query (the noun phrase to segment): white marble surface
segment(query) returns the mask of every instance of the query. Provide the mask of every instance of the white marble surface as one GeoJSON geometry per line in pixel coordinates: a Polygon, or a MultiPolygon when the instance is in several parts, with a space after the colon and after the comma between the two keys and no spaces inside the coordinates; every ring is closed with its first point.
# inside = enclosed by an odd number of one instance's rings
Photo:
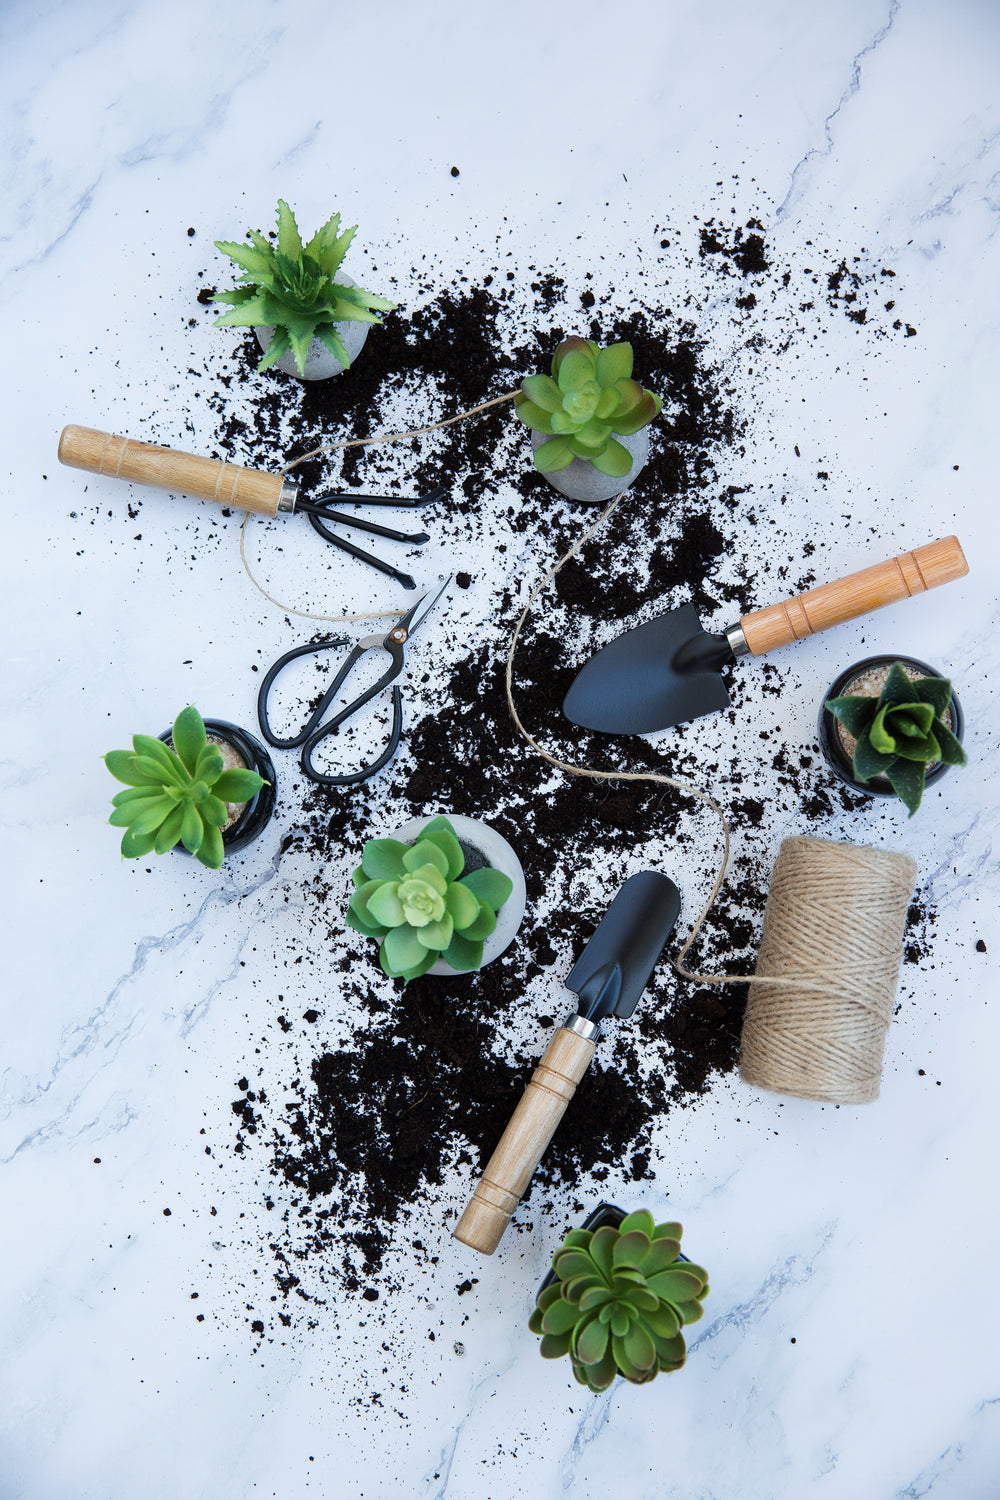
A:
{"type": "MultiPolygon", "coordinates": [[[[681,2],[655,10],[383,3],[351,8],[318,0],[7,2],[0,17],[0,130],[4,163],[1,293],[6,331],[3,798],[6,939],[3,992],[0,1482],[2,1500],[420,1496],[475,1500],[623,1493],[649,1500],[921,1497],[974,1500],[1000,1494],[1000,1301],[995,1294],[997,1089],[996,622],[1000,13],[984,0],[845,0],[834,6],[681,2]],[[252,724],[246,637],[270,659],[285,628],[239,571],[236,520],[201,521],[192,549],[190,502],[146,497],[135,537],[120,493],[56,464],[55,438],[66,420],[202,447],[215,431],[198,385],[223,336],[188,320],[215,239],[268,223],[279,194],[317,222],[335,206],[362,225],[362,269],[404,289],[422,255],[430,283],[510,252],[511,262],[639,278],[651,226],[669,222],[692,249],[696,219],[759,217],[775,252],[801,268],[812,244],[894,267],[899,308],[917,337],[862,341],[841,318],[758,385],[724,300],[672,283],[744,396],[750,434],[723,482],[757,484],[764,498],[752,548],[766,548],[767,494],[787,496],[783,521],[859,566],[879,541],[888,553],[957,530],[973,566],[967,581],[905,605],[910,648],[950,669],[967,707],[970,761],[908,826],[884,807],[832,820],[829,835],[911,849],[937,913],[931,957],[906,970],[879,1104],[841,1112],[754,1094],[730,1075],[661,1133],[658,1179],[712,1276],[712,1294],[681,1374],[593,1399],[539,1357],[523,1322],[565,1204],[481,1263],[446,1234],[470,1179],[456,1171],[421,1230],[437,1256],[387,1308],[342,1304],[312,1330],[252,1343],[244,1320],[263,1279],[267,1225],[251,1160],[205,1157],[198,1130],[222,1140],[236,1078],[265,1019],[257,1004],[280,944],[310,937],[277,850],[290,805],[246,859],[217,875],[165,858],[151,872],[117,861],[100,754],[140,727],[156,732],[189,697],[252,724]],[[788,477],[793,442],[810,461],[788,477]],[[817,494],[813,458],[832,478],[817,494]]],[[[877,638],[856,624],[783,660],[788,740],[809,740],[816,696],[849,650],[877,638]]],[[[426,566],[481,560],[482,535],[457,529],[426,566]]],[[[323,985],[322,952],[301,979],[284,974],[293,1005],[323,985]]],[[[550,553],[542,535],[521,542],[517,568],[535,577],[550,553]]],[[[359,601],[370,583],[340,570],[337,605],[359,601]]],[[[656,1197],[654,1184],[605,1186],[628,1205],[656,1197]]],[[[490,588],[469,599],[472,624],[488,619],[490,588]]],[[[715,831],[698,826],[708,860],[715,831]]]]}

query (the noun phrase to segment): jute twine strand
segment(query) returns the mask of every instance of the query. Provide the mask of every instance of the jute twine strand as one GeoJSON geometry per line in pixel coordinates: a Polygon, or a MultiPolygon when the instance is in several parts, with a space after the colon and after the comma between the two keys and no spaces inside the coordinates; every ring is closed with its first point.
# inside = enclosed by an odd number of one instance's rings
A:
{"type": "Polygon", "coordinates": [[[902,957],[906,916],[917,875],[916,863],[908,855],[808,837],[792,837],[782,842],[770,885],[755,976],[751,984],[742,1034],[740,1072],[744,1081],[782,1094],[839,1104],[863,1104],[879,1096],[885,1038],[893,1013],[902,957]],[[775,992],[774,979],[791,977],[793,981],[775,992]],[[798,983],[799,976],[815,978],[809,986],[798,983]]]}

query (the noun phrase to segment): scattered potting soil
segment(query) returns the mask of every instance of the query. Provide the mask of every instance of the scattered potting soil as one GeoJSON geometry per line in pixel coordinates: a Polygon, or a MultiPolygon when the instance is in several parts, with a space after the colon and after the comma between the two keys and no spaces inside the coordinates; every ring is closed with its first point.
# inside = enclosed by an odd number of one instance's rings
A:
{"type": "MultiPolygon", "coordinates": [[[[531,585],[597,515],[562,501],[526,461],[527,444],[507,404],[456,425],[435,443],[352,449],[301,466],[303,485],[404,483],[408,494],[446,485],[449,500],[423,518],[429,530],[478,535],[485,577],[460,570],[456,590],[492,589],[489,628],[472,637],[442,626],[433,670],[410,675],[406,737],[397,759],[372,783],[344,790],[298,782],[281,864],[295,871],[313,947],[324,955],[293,1006],[277,981],[266,1036],[256,1037],[233,1093],[234,1148],[246,1163],[244,1194],[265,1201],[259,1227],[276,1288],[267,1317],[248,1306],[247,1322],[258,1339],[321,1316],[317,1305],[344,1289],[376,1300],[408,1281],[407,1256],[427,1255],[421,1212],[439,1227],[456,1217],[570,999],[561,982],[626,875],[652,865],[688,879],[686,927],[710,888],[719,853],[711,814],[673,787],[566,777],[529,750],[508,713],[503,677],[509,640],[531,585]],[[515,846],[525,870],[529,909],[514,947],[481,974],[393,983],[380,974],[375,947],[344,927],[349,872],[369,832],[444,809],[484,818],[515,846]]],[[[595,769],[664,772],[715,792],[737,830],[738,854],[689,964],[751,973],[778,830],[846,838],[843,819],[867,801],[824,771],[816,744],[789,743],[773,710],[787,677],[768,661],[732,675],[733,708],[695,739],[625,739],[587,734],[568,724],[559,707],[577,667],[628,623],[690,598],[706,618],[735,617],[762,602],[762,578],[776,597],[815,583],[813,550],[783,524],[786,496],[732,481],[735,461],[752,441],[756,407],[744,370],[719,353],[719,326],[732,327],[757,376],[834,313],[845,313],[868,338],[911,337],[883,292],[895,273],[860,254],[808,250],[808,264],[781,266],[758,220],[703,224],[686,262],[694,290],[669,309],[657,292],[656,260],[672,240],[653,238],[649,274],[621,303],[612,289],[570,287],[553,274],[503,269],[435,291],[429,277],[415,306],[385,318],[347,377],[309,384],[254,372],[260,354],[250,334],[215,381],[218,450],[264,466],[306,450],[319,434],[366,436],[448,417],[512,389],[570,332],[633,343],[637,376],[665,399],[649,463],[603,528],[559,573],[528,619],[514,665],[516,708],[529,731],[554,755],[595,769]],[[753,756],[732,754],[734,725],[756,745],[753,756]]],[[[670,1111],[692,1106],[735,1067],[746,987],[706,988],[681,981],[663,961],[631,1021],[613,1024],[540,1166],[531,1203],[559,1204],[559,1233],[600,1184],[660,1178],[655,1135],[670,1111]]],[[[910,910],[906,961],[925,957],[933,915],[918,898],[910,910]]]]}

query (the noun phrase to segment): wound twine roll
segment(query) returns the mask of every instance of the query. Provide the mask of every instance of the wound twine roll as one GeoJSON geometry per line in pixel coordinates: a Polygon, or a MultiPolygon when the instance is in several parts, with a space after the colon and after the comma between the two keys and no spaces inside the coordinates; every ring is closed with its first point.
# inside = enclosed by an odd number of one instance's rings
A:
{"type": "Polygon", "coordinates": [[[901,963],[906,916],[917,875],[916,863],[908,855],[808,837],[784,839],[776,862],[766,905],[755,980],[781,979],[781,984],[751,982],[741,1044],[740,1075],[746,1082],[784,1094],[838,1104],[870,1103],[879,1096],[885,1037],[892,1017],[901,963]]]}

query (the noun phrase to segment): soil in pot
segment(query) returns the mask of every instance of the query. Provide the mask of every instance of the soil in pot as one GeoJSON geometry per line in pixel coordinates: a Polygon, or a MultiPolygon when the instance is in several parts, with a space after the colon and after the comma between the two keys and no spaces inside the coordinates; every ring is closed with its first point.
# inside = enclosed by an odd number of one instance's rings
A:
{"type": "MultiPolygon", "coordinates": [[[[878,697],[893,664],[899,661],[911,681],[927,677],[943,677],[936,669],[916,659],[900,655],[879,655],[855,663],[839,675],[824,696],[818,723],[818,735],[821,749],[830,767],[838,777],[860,791],[879,796],[895,797],[896,793],[886,778],[880,776],[864,783],[855,778],[852,763],[856,741],[847,729],[825,706],[826,702],[839,696],[863,696],[878,697]]],[[[964,716],[955,694],[943,717],[944,724],[961,740],[964,732],[964,716]]],[[[925,786],[929,786],[950,768],[944,761],[927,763],[925,774],[925,786]]]]}

